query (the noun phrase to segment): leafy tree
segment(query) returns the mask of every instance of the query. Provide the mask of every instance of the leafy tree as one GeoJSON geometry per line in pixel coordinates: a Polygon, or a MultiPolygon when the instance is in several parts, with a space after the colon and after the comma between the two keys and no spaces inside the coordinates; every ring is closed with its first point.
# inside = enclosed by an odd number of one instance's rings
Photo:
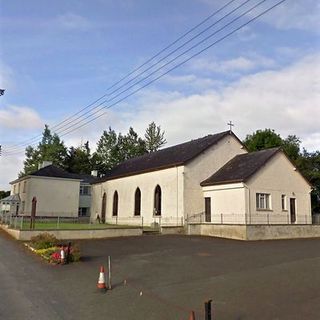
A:
{"type": "Polygon", "coordinates": [[[108,131],[105,130],[97,144],[97,148],[95,153],[93,154],[92,161],[94,168],[100,173],[106,173],[114,167],[120,162],[119,154],[118,137],[115,131],[109,127],[108,131]]]}
{"type": "Polygon", "coordinates": [[[297,160],[297,166],[299,169],[312,185],[314,189],[311,194],[312,208],[313,212],[320,213],[320,151],[311,152],[310,154],[307,150],[303,149],[303,153],[301,155],[297,160]]]}
{"type": "Polygon", "coordinates": [[[145,138],[145,143],[147,152],[153,152],[158,150],[167,142],[165,138],[164,137],[165,132],[161,131],[161,127],[160,126],[156,126],[155,122],[153,122],[149,124],[148,128],[147,128],[144,136],[145,138]]]}
{"type": "Polygon", "coordinates": [[[24,167],[23,172],[20,173],[19,176],[27,175],[37,170],[39,165],[44,161],[50,161],[54,164],[61,167],[65,167],[65,165],[67,154],[67,149],[57,134],[52,134],[48,126],[49,125],[45,125],[41,141],[36,148],[29,146],[26,149],[25,156],[26,154],[26,159],[24,162],[24,167]]]}
{"type": "Polygon", "coordinates": [[[301,141],[297,136],[293,135],[289,135],[286,139],[282,140],[282,147],[283,149],[289,157],[291,159],[295,161],[300,157],[300,147],[301,141]]]}
{"type": "Polygon", "coordinates": [[[275,131],[271,129],[266,129],[264,130],[258,130],[254,133],[250,135],[247,135],[244,141],[243,142],[249,151],[258,151],[263,149],[281,146],[283,142],[282,139],[279,134],[275,133],[275,131]]]}
{"type": "Polygon", "coordinates": [[[9,196],[10,195],[10,191],[8,191],[0,190],[0,199],[2,199],[9,196]]]}
{"type": "Polygon", "coordinates": [[[164,138],[164,132],[161,132],[161,128],[153,122],[148,127],[145,135],[145,139],[141,138],[130,126],[128,133],[124,135],[120,133],[118,135],[110,126],[108,131],[104,131],[100,139],[97,144],[97,151],[93,154],[92,159],[93,168],[98,170],[99,174],[105,174],[121,162],[144,154],[150,152],[158,150],[166,141],[164,138]]]}
{"type": "Polygon", "coordinates": [[[124,161],[144,154],[147,152],[146,148],[146,144],[144,140],[138,136],[138,135],[131,126],[128,133],[124,136],[123,137],[120,133],[118,136],[118,149],[119,153],[118,158],[121,161],[119,162],[124,161]]]}
{"type": "Polygon", "coordinates": [[[85,144],[75,148],[75,147],[72,146],[69,148],[66,160],[66,169],[68,172],[84,174],[90,174],[92,170],[91,157],[89,145],[89,141],[88,140],[85,144]]]}

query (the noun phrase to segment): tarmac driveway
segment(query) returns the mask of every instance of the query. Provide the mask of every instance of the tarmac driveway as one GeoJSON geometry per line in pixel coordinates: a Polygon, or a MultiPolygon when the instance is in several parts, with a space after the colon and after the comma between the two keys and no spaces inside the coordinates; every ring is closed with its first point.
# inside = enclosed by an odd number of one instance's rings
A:
{"type": "MultiPolygon", "coordinates": [[[[9,295],[1,289],[0,298],[14,305],[16,312],[14,319],[37,319],[35,305],[43,314],[42,319],[71,319],[148,319],[153,320],[188,319],[191,310],[196,311],[196,319],[204,319],[204,300],[213,299],[213,319],[269,319],[320,319],[320,239],[248,242],[202,237],[172,236],[149,236],[79,241],[84,257],[82,262],[64,266],[56,266],[48,265],[22,248],[22,245],[7,239],[0,233],[0,278],[5,279],[6,273],[10,272],[10,282],[15,286],[15,278],[19,280],[19,291],[11,290],[7,280],[5,288],[9,295]],[[96,287],[100,265],[107,266],[107,255],[112,257],[112,277],[113,289],[104,294],[97,291],[96,287]],[[12,260],[9,253],[3,254],[9,246],[14,252],[12,260]],[[20,298],[28,296],[27,303],[19,306],[20,298]],[[27,310],[33,310],[32,317],[26,318],[27,310]],[[1,261],[3,257],[7,258],[6,262],[1,261]]],[[[6,307],[0,307],[0,315],[7,315],[6,307]]]]}

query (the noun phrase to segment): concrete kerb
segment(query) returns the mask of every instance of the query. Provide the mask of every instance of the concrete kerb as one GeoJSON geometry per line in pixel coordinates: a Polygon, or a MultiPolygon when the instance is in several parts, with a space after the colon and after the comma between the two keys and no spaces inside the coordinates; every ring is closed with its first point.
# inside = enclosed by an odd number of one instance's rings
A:
{"type": "Polygon", "coordinates": [[[1,228],[13,237],[18,240],[25,241],[29,241],[32,237],[37,235],[41,233],[47,232],[53,235],[60,240],[70,240],[95,239],[115,237],[136,236],[142,235],[142,229],[137,227],[138,228],[118,228],[99,229],[79,230],[36,230],[17,230],[8,228],[7,226],[1,225],[1,228]]]}
{"type": "Polygon", "coordinates": [[[187,232],[188,235],[196,235],[217,237],[241,240],[247,240],[251,241],[262,240],[288,239],[309,238],[320,238],[320,225],[231,225],[209,224],[192,224],[188,225],[187,232]]]}

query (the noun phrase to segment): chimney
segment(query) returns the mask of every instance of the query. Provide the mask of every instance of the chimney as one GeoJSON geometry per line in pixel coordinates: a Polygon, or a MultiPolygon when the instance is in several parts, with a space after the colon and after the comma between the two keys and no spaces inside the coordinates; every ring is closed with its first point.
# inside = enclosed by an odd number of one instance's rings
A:
{"type": "Polygon", "coordinates": [[[91,173],[92,176],[97,177],[98,175],[98,171],[96,170],[92,170],[91,173]]]}
{"type": "Polygon", "coordinates": [[[44,161],[41,163],[40,164],[39,162],[38,169],[41,169],[50,165],[52,165],[52,161],[44,161]]]}

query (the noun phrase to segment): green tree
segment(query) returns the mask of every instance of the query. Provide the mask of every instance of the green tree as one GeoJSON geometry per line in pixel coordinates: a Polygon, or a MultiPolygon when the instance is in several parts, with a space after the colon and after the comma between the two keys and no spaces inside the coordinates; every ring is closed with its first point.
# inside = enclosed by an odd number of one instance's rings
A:
{"type": "Polygon", "coordinates": [[[131,126],[127,134],[123,136],[120,133],[118,136],[118,159],[121,161],[119,162],[124,161],[144,154],[147,152],[146,148],[146,144],[144,140],[138,136],[138,135],[131,126]]]}
{"type": "Polygon", "coordinates": [[[145,143],[147,152],[154,152],[158,150],[164,145],[165,145],[167,141],[164,137],[165,133],[166,132],[162,131],[160,126],[156,126],[155,122],[153,122],[149,124],[148,128],[147,128],[144,136],[145,138],[145,143]]]}
{"type": "Polygon", "coordinates": [[[98,142],[96,151],[93,155],[92,160],[94,170],[98,170],[99,174],[105,174],[114,167],[120,162],[119,154],[118,137],[115,131],[109,127],[108,131],[104,130],[102,135],[98,142]]]}
{"type": "Polygon", "coordinates": [[[164,132],[161,132],[161,128],[153,122],[148,126],[144,139],[139,136],[131,126],[128,132],[124,135],[120,133],[118,135],[110,126],[108,131],[104,131],[100,139],[97,144],[96,152],[93,154],[92,159],[93,169],[98,170],[99,174],[105,174],[121,162],[144,154],[150,152],[158,150],[166,141],[164,138],[164,132]]]}
{"type": "Polygon", "coordinates": [[[44,161],[52,161],[52,163],[56,165],[64,168],[65,166],[67,154],[67,149],[57,134],[52,134],[48,126],[49,125],[45,125],[41,141],[36,148],[29,146],[27,147],[25,152],[26,158],[24,162],[24,167],[23,172],[20,173],[19,176],[27,175],[37,170],[39,165],[44,161]]]}
{"type": "Polygon", "coordinates": [[[283,142],[283,141],[279,134],[275,133],[275,131],[271,129],[267,129],[263,130],[258,130],[252,134],[246,136],[245,140],[243,142],[249,151],[257,151],[269,148],[282,146],[283,142]]]}
{"type": "Polygon", "coordinates": [[[72,146],[69,148],[66,160],[66,170],[69,172],[73,173],[86,174],[90,174],[92,170],[91,156],[90,151],[89,145],[89,141],[88,140],[85,144],[75,148],[75,147],[72,146]]]}
{"type": "Polygon", "coordinates": [[[0,190],[0,199],[2,199],[9,196],[10,195],[10,191],[8,191],[0,190]]]}
{"type": "Polygon", "coordinates": [[[303,152],[297,160],[297,166],[299,169],[311,184],[313,186],[313,190],[311,194],[312,208],[313,212],[320,213],[320,151],[311,152],[307,152],[307,150],[303,149],[303,152]]]}

